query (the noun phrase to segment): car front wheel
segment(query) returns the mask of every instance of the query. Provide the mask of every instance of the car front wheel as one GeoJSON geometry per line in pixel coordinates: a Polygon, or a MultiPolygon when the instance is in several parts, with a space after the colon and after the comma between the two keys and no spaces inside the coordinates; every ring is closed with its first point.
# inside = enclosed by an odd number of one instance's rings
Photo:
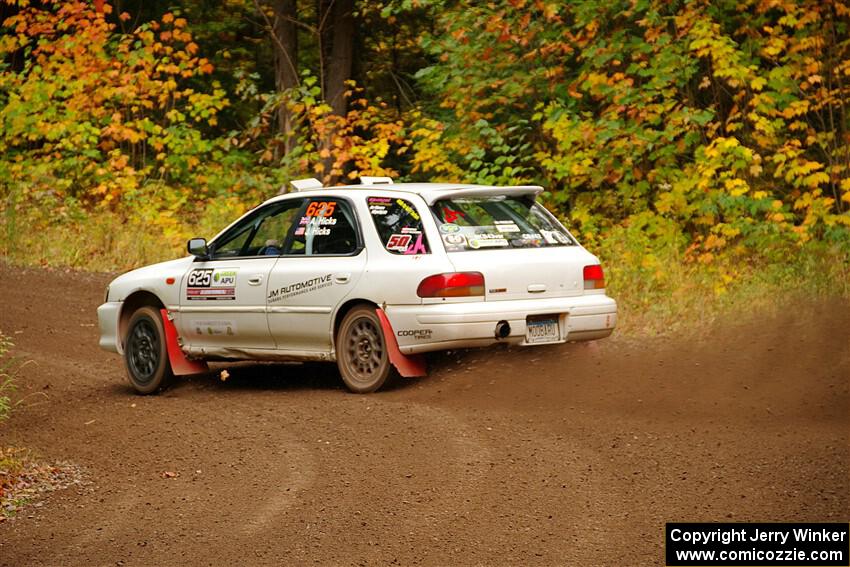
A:
{"type": "Polygon", "coordinates": [[[152,307],[143,307],[134,312],[130,320],[124,343],[124,357],[129,381],[139,394],[150,394],[167,386],[173,376],[172,370],[168,358],[164,329],[160,313],[152,307]]]}
{"type": "Polygon", "coordinates": [[[354,393],[369,393],[378,390],[386,381],[392,370],[386,343],[381,324],[374,307],[364,305],[353,309],[346,314],[340,326],[337,338],[337,362],[340,373],[347,387],[354,393]]]}

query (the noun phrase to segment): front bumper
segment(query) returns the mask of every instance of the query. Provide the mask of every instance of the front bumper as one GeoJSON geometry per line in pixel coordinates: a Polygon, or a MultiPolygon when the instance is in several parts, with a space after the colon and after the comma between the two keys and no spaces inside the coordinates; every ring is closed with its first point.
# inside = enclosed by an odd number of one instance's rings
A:
{"type": "Polygon", "coordinates": [[[112,352],[123,354],[123,346],[120,339],[119,332],[119,327],[120,315],[122,302],[107,302],[98,307],[97,311],[100,334],[99,346],[103,349],[112,352]]]}
{"type": "Polygon", "coordinates": [[[386,307],[386,313],[392,325],[401,351],[406,354],[410,354],[455,348],[486,346],[499,342],[526,345],[526,320],[528,316],[553,314],[558,316],[560,336],[558,343],[577,340],[591,340],[609,336],[615,327],[617,320],[616,300],[599,293],[563,298],[447,303],[386,307]],[[501,321],[507,321],[510,326],[510,334],[501,340],[496,337],[496,325],[501,321]]]}

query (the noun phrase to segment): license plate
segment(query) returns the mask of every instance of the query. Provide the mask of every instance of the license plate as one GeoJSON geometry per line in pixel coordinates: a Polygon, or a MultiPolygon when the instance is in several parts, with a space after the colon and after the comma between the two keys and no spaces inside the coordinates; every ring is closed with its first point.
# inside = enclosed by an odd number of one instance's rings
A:
{"type": "Polygon", "coordinates": [[[546,316],[542,317],[527,318],[526,342],[530,344],[537,344],[555,342],[560,341],[560,334],[558,318],[555,316],[546,316]]]}

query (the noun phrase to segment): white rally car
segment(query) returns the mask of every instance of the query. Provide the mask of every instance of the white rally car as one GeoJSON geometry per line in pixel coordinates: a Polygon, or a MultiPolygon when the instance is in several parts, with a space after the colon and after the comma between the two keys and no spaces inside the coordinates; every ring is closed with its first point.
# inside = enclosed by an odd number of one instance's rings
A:
{"type": "Polygon", "coordinates": [[[363,184],[330,188],[313,179],[292,182],[299,191],[274,197],[235,221],[209,242],[193,238],[188,245],[190,256],[134,270],[111,281],[98,312],[102,348],[124,355],[129,380],[139,393],[151,393],[166,385],[171,376],[205,371],[207,360],[335,360],[345,384],[354,392],[371,392],[382,386],[394,367],[403,377],[425,374],[422,352],[496,344],[535,345],[604,338],[616,325],[616,302],[605,294],[603,273],[597,258],[579,245],[565,228],[535,198],[543,190],[537,186],[506,187],[427,183],[393,184],[389,178],[362,178],[363,184]]]}

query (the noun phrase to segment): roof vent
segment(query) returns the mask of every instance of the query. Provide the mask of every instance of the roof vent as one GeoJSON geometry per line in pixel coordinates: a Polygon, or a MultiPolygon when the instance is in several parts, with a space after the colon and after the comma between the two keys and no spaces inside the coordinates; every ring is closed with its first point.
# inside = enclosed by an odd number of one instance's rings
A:
{"type": "Polygon", "coordinates": [[[389,185],[393,184],[392,178],[388,177],[361,176],[360,181],[362,185],[389,185]]]}
{"type": "Polygon", "coordinates": [[[307,178],[305,179],[291,180],[290,183],[297,191],[302,191],[314,189],[318,189],[323,188],[323,184],[318,180],[314,178],[307,178]]]}

